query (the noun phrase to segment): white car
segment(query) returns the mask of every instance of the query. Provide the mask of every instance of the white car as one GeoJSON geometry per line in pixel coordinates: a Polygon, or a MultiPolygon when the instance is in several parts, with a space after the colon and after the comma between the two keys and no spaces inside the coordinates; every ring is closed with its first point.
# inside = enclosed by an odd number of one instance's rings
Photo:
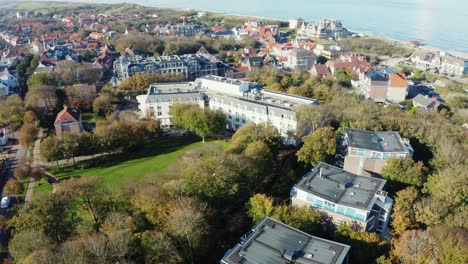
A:
{"type": "Polygon", "coordinates": [[[3,197],[2,198],[0,204],[0,208],[5,209],[3,208],[8,208],[10,206],[11,202],[11,197],[7,196],[3,197]]]}

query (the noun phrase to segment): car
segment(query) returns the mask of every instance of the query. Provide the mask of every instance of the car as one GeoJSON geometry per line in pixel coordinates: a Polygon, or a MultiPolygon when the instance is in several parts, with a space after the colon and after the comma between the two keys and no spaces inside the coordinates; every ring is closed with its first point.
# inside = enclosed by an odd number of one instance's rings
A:
{"type": "Polygon", "coordinates": [[[4,209],[9,207],[11,203],[11,197],[7,196],[4,197],[3,196],[0,202],[0,208],[4,209]]]}

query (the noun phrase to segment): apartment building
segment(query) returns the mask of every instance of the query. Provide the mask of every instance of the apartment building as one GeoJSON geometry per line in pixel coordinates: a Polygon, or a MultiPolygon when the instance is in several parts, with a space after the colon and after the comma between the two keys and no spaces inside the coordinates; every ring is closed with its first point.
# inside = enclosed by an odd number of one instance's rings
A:
{"type": "Polygon", "coordinates": [[[220,262],[222,264],[253,264],[262,263],[275,264],[294,263],[339,264],[348,263],[348,253],[351,246],[321,238],[308,234],[274,219],[270,217],[265,217],[254,227],[246,234],[242,237],[239,243],[235,245],[232,249],[228,250],[220,262]]]}
{"type": "Polygon", "coordinates": [[[114,63],[114,70],[115,74],[120,81],[138,73],[174,74],[182,74],[187,79],[192,79],[209,74],[218,75],[218,63],[207,57],[208,56],[193,54],[187,54],[179,56],[175,55],[171,56],[147,57],[139,56],[120,56],[114,63]]]}
{"type": "Polygon", "coordinates": [[[322,19],[317,23],[303,23],[299,30],[299,34],[307,36],[313,38],[319,39],[338,38],[338,37],[350,35],[350,34],[346,28],[344,28],[340,20],[328,19],[322,19]]]}
{"type": "Polygon", "coordinates": [[[345,138],[345,142],[347,149],[347,153],[344,162],[344,170],[358,175],[367,176],[374,176],[380,174],[388,159],[392,157],[403,159],[406,158],[412,158],[414,151],[408,139],[401,138],[398,132],[390,131],[370,131],[348,128],[344,128],[345,138]]]}
{"type": "Polygon", "coordinates": [[[315,46],[314,52],[317,56],[321,56],[329,60],[338,58],[339,57],[344,54],[352,54],[348,47],[342,44],[334,43],[320,43],[315,46]]]}
{"type": "Polygon", "coordinates": [[[291,190],[291,202],[293,206],[308,206],[324,213],[331,217],[332,221],[337,224],[342,222],[359,227],[364,231],[376,231],[381,233],[386,230],[390,217],[393,201],[383,189],[386,182],[384,179],[361,176],[351,173],[337,167],[321,162],[314,167],[314,169],[303,177],[291,190]]]}
{"type": "Polygon", "coordinates": [[[170,120],[169,109],[171,105],[177,102],[188,102],[195,103],[203,107],[208,107],[214,110],[219,110],[226,114],[227,125],[226,129],[236,130],[245,124],[250,123],[258,124],[269,122],[278,129],[282,135],[288,138],[297,131],[298,125],[294,108],[297,106],[306,104],[311,105],[317,105],[318,101],[314,99],[266,90],[261,88],[258,84],[244,81],[211,75],[198,78],[192,83],[158,84],[151,85],[146,94],[137,96],[140,112],[143,118],[149,116],[160,120],[162,125],[167,126],[171,125],[170,120]]]}
{"type": "Polygon", "coordinates": [[[316,54],[312,51],[304,49],[292,49],[287,56],[287,61],[285,66],[286,66],[291,69],[296,70],[296,69],[303,70],[307,71],[310,70],[315,63],[317,59],[317,58],[316,54]]]}
{"type": "Polygon", "coordinates": [[[199,91],[190,83],[171,83],[169,84],[154,84],[150,86],[146,94],[137,96],[137,100],[139,104],[140,116],[146,118],[153,118],[159,121],[161,126],[166,127],[171,125],[170,106],[175,103],[193,103],[199,105],[200,107],[204,107],[204,95],[199,91]]]}

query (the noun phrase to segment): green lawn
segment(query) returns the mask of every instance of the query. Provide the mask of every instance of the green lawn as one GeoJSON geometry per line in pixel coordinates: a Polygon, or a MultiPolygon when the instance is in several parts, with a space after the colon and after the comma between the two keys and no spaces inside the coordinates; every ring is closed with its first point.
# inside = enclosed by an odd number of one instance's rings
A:
{"type": "MultiPolygon", "coordinates": [[[[200,142],[199,138],[195,137],[183,137],[181,138],[158,138],[152,143],[140,150],[138,150],[133,153],[126,153],[109,157],[105,157],[106,161],[97,160],[95,163],[100,165],[87,167],[82,169],[75,169],[71,165],[59,169],[51,168],[50,172],[61,179],[77,176],[98,176],[102,177],[102,183],[113,188],[120,188],[129,179],[141,179],[148,173],[163,173],[169,165],[177,163],[178,159],[189,150],[203,156],[222,151],[228,146],[227,142],[220,140],[212,141],[205,143],[200,142]]],[[[41,181],[42,185],[35,187],[35,192],[42,193],[50,193],[52,189],[51,185],[44,181],[41,181]]],[[[87,166],[87,163],[77,164],[77,167],[83,166],[87,166]]]]}

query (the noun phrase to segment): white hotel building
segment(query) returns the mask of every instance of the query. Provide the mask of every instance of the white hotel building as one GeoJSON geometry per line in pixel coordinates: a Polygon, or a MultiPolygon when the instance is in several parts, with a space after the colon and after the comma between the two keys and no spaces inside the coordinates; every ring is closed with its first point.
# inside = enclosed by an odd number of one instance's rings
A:
{"type": "Polygon", "coordinates": [[[291,95],[262,89],[258,84],[249,82],[209,75],[197,79],[192,83],[154,84],[149,87],[147,94],[137,96],[140,112],[143,117],[153,117],[160,121],[162,126],[171,126],[169,111],[171,105],[178,102],[193,103],[215,110],[220,110],[226,114],[227,122],[227,129],[236,130],[246,123],[253,123],[257,124],[269,122],[279,130],[283,136],[289,136],[296,131],[298,126],[294,107],[300,105],[317,105],[318,101],[314,99],[291,95]]]}

